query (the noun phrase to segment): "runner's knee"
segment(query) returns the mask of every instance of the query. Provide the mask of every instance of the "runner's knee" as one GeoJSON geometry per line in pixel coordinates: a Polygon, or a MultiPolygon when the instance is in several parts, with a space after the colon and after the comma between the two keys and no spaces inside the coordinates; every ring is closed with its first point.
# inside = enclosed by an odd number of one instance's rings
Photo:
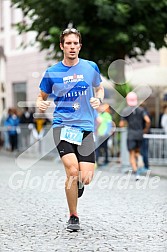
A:
{"type": "Polygon", "coordinates": [[[83,175],[82,176],[82,182],[86,185],[87,185],[92,181],[93,177],[93,173],[91,172],[89,172],[83,175]]]}
{"type": "Polygon", "coordinates": [[[77,167],[74,165],[72,165],[66,168],[67,172],[67,177],[78,177],[79,172],[78,171],[77,167]]]}

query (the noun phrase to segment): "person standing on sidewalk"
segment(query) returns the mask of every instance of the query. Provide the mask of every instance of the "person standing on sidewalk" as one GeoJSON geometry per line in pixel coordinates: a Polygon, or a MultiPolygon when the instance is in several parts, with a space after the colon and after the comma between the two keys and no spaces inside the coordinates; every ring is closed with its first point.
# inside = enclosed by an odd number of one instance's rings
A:
{"type": "Polygon", "coordinates": [[[97,167],[100,166],[107,165],[109,162],[109,158],[108,151],[109,153],[108,146],[108,141],[111,136],[112,130],[112,116],[110,112],[110,109],[108,104],[103,104],[99,106],[98,110],[98,114],[96,120],[96,125],[97,123],[96,129],[96,142],[97,146],[96,151],[96,161],[97,167]],[[99,165],[99,160],[101,148],[103,151],[103,155],[104,159],[103,163],[100,163],[99,165]]]}
{"type": "MultiPolygon", "coordinates": [[[[161,119],[160,124],[161,122],[161,127],[163,128],[164,132],[164,134],[167,134],[167,104],[166,106],[165,104],[164,109],[161,119]]],[[[164,158],[166,156],[167,144],[167,139],[164,139],[163,154],[164,158]]]]}
{"type": "Polygon", "coordinates": [[[23,151],[29,147],[30,145],[30,141],[31,133],[33,126],[34,120],[33,116],[33,112],[28,109],[30,108],[26,107],[25,107],[23,112],[20,117],[20,124],[21,132],[20,136],[21,144],[21,148],[23,151]]]}
{"type": "Polygon", "coordinates": [[[167,105],[165,106],[164,107],[164,111],[161,118],[161,122],[159,123],[161,123],[161,127],[164,129],[164,133],[167,134],[167,105]]]}
{"type": "Polygon", "coordinates": [[[9,108],[8,111],[8,115],[5,121],[4,122],[4,127],[5,125],[7,127],[7,131],[9,136],[10,146],[10,151],[13,152],[18,150],[18,140],[19,126],[20,120],[18,116],[17,110],[14,108],[9,108]]]}
{"type": "MultiPolygon", "coordinates": [[[[140,152],[143,158],[144,168],[140,170],[141,175],[142,173],[146,173],[149,169],[149,139],[147,138],[143,138],[142,143],[140,150],[140,152]]],[[[142,106],[140,107],[144,107],[143,108],[148,116],[149,116],[150,120],[150,123],[151,121],[151,117],[144,103],[140,105],[142,106]]],[[[145,131],[146,134],[150,134],[150,126],[147,131],[147,132],[145,131]]],[[[145,128],[145,120],[143,120],[143,128],[145,128]]],[[[150,124],[151,127],[151,123],[150,124]]]]}
{"type": "Polygon", "coordinates": [[[123,117],[122,115],[119,125],[120,127],[124,127],[127,121],[128,132],[127,141],[127,145],[129,153],[130,163],[132,167],[132,169],[136,176],[136,180],[138,180],[139,179],[138,164],[141,158],[140,152],[141,144],[142,146],[143,134],[147,133],[150,127],[150,119],[148,115],[145,110],[141,107],[138,107],[138,101],[137,94],[134,92],[129,92],[126,97],[127,105],[128,105],[122,112],[123,117]],[[145,122],[145,127],[143,130],[143,119],[145,122]]]}
{"type": "Polygon", "coordinates": [[[51,92],[54,97],[54,102],[56,106],[53,115],[53,130],[54,140],[65,169],[67,178],[66,177],[65,189],[70,215],[67,226],[67,230],[80,230],[80,225],[77,210],[77,204],[78,198],[83,194],[84,186],[90,183],[93,177],[95,164],[95,147],[93,133],[95,126],[95,109],[97,109],[102,102],[104,95],[104,89],[101,83],[100,73],[96,63],[78,57],[82,45],[81,42],[81,35],[79,31],[73,28],[67,28],[60,34],[60,47],[63,52],[63,60],[47,69],[45,74],[40,83],[40,92],[37,99],[37,106],[41,111],[45,111],[50,105],[50,101],[46,101],[51,92]]]}

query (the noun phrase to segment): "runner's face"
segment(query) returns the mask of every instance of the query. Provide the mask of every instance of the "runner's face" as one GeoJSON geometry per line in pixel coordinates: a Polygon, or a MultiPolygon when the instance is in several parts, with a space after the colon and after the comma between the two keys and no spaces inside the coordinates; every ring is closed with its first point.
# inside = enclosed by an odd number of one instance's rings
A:
{"type": "Polygon", "coordinates": [[[69,34],[64,37],[64,44],[60,44],[60,48],[63,50],[64,54],[64,59],[67,59],[74,60],[78,58],[79,50],[80,52],[81,44],[79,42],[79,37],[75,34],[69,34]]]}

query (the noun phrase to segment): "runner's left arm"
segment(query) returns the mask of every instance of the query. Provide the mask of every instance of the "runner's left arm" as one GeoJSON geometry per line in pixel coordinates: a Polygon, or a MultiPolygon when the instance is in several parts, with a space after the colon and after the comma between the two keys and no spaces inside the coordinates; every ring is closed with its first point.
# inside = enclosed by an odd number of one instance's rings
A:
{"type": "Polygon", "coordinates": [[[90,101],[91,106],[95,109],[97,109],[103,101],[104,97],[104,88],[101,83],[99,86],[94,88],[95,93],[94,97],[91,98],[90,101]]]}

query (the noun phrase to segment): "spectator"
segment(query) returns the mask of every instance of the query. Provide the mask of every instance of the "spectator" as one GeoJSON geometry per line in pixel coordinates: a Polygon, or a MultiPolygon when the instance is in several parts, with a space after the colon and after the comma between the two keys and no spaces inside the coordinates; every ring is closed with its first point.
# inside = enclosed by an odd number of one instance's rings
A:
{"type": "Polygon", "coordinates": [[[50,124],[50,120],[48,119],[44,113],[41,113],[44,115],[36,117],[34,119],[34,126],[32,130],[32,134],[34,139],[37,140],[41,139],[44,135],[45,131],[45,126],[48,124],[50,124]]]}
{"type": "Polygon", "coordinates": [[[150,119],[147,114],[145,110],[141,107],[138,107],[138,101],[137,96],[135,92],[131,92],[127,94],[126,99],[128,107],[125,108],[122,112],[123,117],[122,115],[119,125],[120,127],[124,127],[126,125],[125,122],[127,122],[128,129],[127,144],[128,150],[129,152],[130,162],[133,171],[136,176],[136,180],[140,179],[139,178],[138,165],[141,155],[140,157],[140,150],[142,143],[143,137],[143,133],[147,133],[150,126],[150,119]],[[143,119],[145,122],[145,127],[143,130],[143,119]]]}
{"type": "Polygon", "coordinates": [[[33,123],[33,112],[28,110],[30,109],[27,107],[26,106],[21,116],[20,117],[20,124],[27,124],[28,126],[29,123],[33,123]]]}
{"type": "MultiPolygon", "coordinates": [[[[5,149],[5,150],[9,151],[10,149],[10,144],[8,130],[7,132],[6,127],[4,127],[2,132],[2,136],[3,146],[5,149]]],[[[4,111],[3,112],[3,113],[1,121],[1,125],[2,127],[5,126],[4,124],[8,116],[8,114],[6,110],[4,111]]]]}
{"type": "MultiPolygon", "coordinates": [[[[147,171],[149,168],[149,160],[148,156],[149,152],[148,154],[149,150],[149,142],[148,138],[143,138],[142,143],[140,150],[140,152],[143,158],[144,165],[144,169],[141,169],[140,172],[143,173],[147,172],[147,171]]],[[[143,103],[141,106],[143,107],[147,115],[149,116],[151,122],[151,120],[150,115],[146,107],[146,105],[145,107],[143,103]]],[[[145,127],[145,120],[143,120],[143,130],[145,127]]],[[[148,134],[150,133],[150,129],[149,127],[147,132],[144,133],[148,134]]]]}
{"type": "MultiPolygon", "coordinates": [[[[161,125],[163,129],[165,134],[167,134],[167,105],[164,106],[164,111],[161,118],[161,125]]],[[[164,139],[163,154],[163,156],[166,156],[167,148],[167,139],[164,139]]]]}
{"type": "Polygon", "coordinates": [[[167,134],[167,105],[165,106],[164,107],[164,111],[161,118],[161,125],[164,130],[165,134],[167,134]]]}
{"type": "Polygon", "coordinates": [[[21,143],[21,147],[24,151],[29,145],[30,147],[30,137],[31,131],[33,127],[33,120],[34,120],[33,116],[33,112],[29,111],[29,108],[27,107],[25,107],[24,111],[20,117],[20,124],[21,132],[20,137],[21,143]]]}
{"type": "Polygon", "coordinates": [[[109,161],[108,156],[108,142],[110,135],[111,137],[112,125],[112,117],[109,111],[109,105],[107,104],[101,104],[98,109],[98,114],[96,120],[97,129],[96,130],[96,142],[97,146],[96,151],[96,160],[97,166],[104,165],[108,164],[109,161]],[[99,165],[99,160],[100,152],[103,151],[104,159],[104,160],[102,164],[100,163],[99,165]]]}
{"type": "Polygon", "coordinates": [[[19,130],[18,125],[19,127],[19,117],[17,116],[17,112],[15,108],[9,108],[8,112],[8,116],[4,123],[4,126],[6,126],[8,130],[10,145],[10,149],[13,153],[14,150],[18,150],[18,133],[20,133],[19,130]]]}

